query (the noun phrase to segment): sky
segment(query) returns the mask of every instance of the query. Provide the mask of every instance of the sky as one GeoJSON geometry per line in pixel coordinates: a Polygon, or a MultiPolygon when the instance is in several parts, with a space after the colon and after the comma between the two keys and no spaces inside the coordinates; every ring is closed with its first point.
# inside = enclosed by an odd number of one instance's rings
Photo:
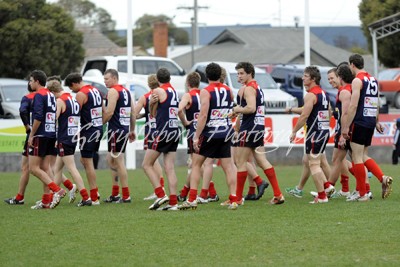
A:
{"type": "MultiPolygon", "coordinates": [[[[208,8],[199,8],[198,15],[198,20],[199,26],[208,26],[245,24],[270,24],[273,26],[295,26],[294,18],[298,17],[300,26],[304,26],[304,6],[305,0],[197,0],[198,6],[208,8]]],[[[310,26],[360,26],[358,6],[361,0],[309,0],[310,26]]],[[[193,9],[183,9],[178,7],[194,7],[194,0],[132,0],[132,21],[134,22],[144,14],[157,15],[163,14],[173,18],[173,23],[179,27],[185,27],[190,26],[190,20],[193,15],[193,9]]],[[[90,0],[98,7],[102,7],[108,11],[116,22],[116,29],[126,29],[128,16],[127,5],[128,0],[90,0]]],[[[50,2],[56,2],[56,0],[47,0],[50,2]]]]}

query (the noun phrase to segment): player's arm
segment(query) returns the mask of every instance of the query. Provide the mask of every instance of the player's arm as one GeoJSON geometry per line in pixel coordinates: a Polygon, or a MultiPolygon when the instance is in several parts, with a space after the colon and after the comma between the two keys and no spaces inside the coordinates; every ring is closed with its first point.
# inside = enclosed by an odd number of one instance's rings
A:
{"type": "Polygon", "coordinates": [[[30,99],[29,99],[25,96],[24,96],[21,101],[19,111],[21,120],[25,128],[27,134],[31,130],[30,127],[30,120],[29,103],[30,99]]]}
{"type": "Polygon", "coordinates": [[[135,131],[136,123],[136,113],[131,111],[135,111],[136,106],[135,103],[134,99],[129,95],[131,98],[131,106],[130,123],[130,130],[129,135],[128,137],[130,142],[131,142],[135,141],[136,137],[135,131]]]}
{"type": "Polygon", "coordinates": [[[197,127],[193,139],[194,142],[198,142],[199,138],[205,127],[207,119],[210,103],[210,95],[208,91],[206,90],[201,90],[200,93],[200,100],[201,106],[199,116],[197,122],[197,127]]]}
{"type": "Polygon", "coordinates": [[[287,110],[286,111],[290,114],[296,114],[300,115],[302,113],[303,107],[290,107],[292,108],[287,108],[287,110]]]}
{"type": "Polygon", "coordinates": [[[190,104],[190,100],[191,98],[189,93],[185,93],[182,97],[181,101],[179,103],[178,114],[179,118],[181,121],[184,127],[188,126],[191,123],[187,121],[185,114],[186,107],[190,104]]]}
{"type": "Polygon", "coordinates": [[[237,106],[233,108],[233,112],[237,113],[248,114],[254,113],[256,110],[256,90],[253,90],[255,89],[251,87],[248,87],[244,88],[243,96],[247,103],[248,104],[244,107],[237,105],[237,106]]]}
{"type": "Polygon", "coordinates": [[[352,82],[352,91],[350,101],[350,103],[347,110],[343,114],[341,121],[342,129],[342,133],[344,136],[348,134],[348,132],[350,125],[354,119],[357,109],[361,91],[362,87],[362,82],[359,78],[355,78],[352,82]]]}
{"type": "Polygon", "coordinates": [[[159,88],[155,88],[157,89],[154,89],[150,100],[149,103],[149,110],[150,114],[152,117],[156,117],[157,113],[157,110],[159,102],[161,98],[161,93],[162,95],[163,90],[159,88]]]}
{"type": "Polygon", "coordinates": [[[141,115],[140,112],[141,110],[145,105],[146,100],[144,95],[142,95],[137,102],[135,106],[134,113],[134,114],[136,118],[137,119],[143,118],[139,116],[141,115]]]}
{"type": "Polygon", "coordinates": [[[82,92],[78,92],[78,94],[77,92],[75,98],[78,103],[80,107],[81,110],[82,108],[82,107],[87,101],[87,95],[82,92]]]}
{"type": "Polygon", "coordinates": [[[292,142],[298,130],[300,130],[305,124],[313,108],[314,104],[316,100],[316,96],[315,95],[311,93],[307,93],[304,98],[304,103],[302,111],[298,120],[294,128],[290,137],[290,141],[292,142]]]}
{"type": "Polygon", "coordinates": [[[64,112],[66,107],[64,101],[58,98],[56,101],[56,120],[58,120],[58,119],[60,115],[60,114],[64,112]]]}
{"type": "Polygon", "coordinates": [[[102,119],[103,123],[104,124],[108,122],[110,120],[114,113],[117,101],[118,101],[119,95],[117,91],[115,89],[111,88],[108,92],[107,97],[108,102],[107,103],[107,107],[104,108],[103,117],[102,119]]]}

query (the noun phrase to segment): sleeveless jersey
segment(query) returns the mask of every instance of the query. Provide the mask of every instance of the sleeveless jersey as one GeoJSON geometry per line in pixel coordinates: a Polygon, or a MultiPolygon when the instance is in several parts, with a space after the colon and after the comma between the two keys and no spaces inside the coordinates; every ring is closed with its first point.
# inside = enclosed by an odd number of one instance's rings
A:
{"type": "Polygon", "coordinates": [[[65,93],[60,96],[59,100],[60,98],[65,104],[65,111],[60,114],[57,122],[58,124],[57,139],[58,143],[61,143],[71,145],[76,145],[78,139],[77,135],[79,127],[80,116],[80,112],[79,103],[69,93],[65,93]]]}
{"type": "Polygon", "coordinates": [[[24,125],[28,125],[32,126],[32,113],[33,103],[33,99],[36,93],[37,92],[32,92],[27,94],[21,99],[19,111],[21,116],[21,119],[24,125]]]}
{"type": "Polygon", "coordinates": [[[101,134],[103,130],[102,115],[102,102],[103,100],[99,91],[99,90],[91,85],[86,85],[81,88],[79,92],[84,93],[87,97],[87,101],[82,105],[80,115],[81,113],[80,121],[81,129],[80,131],[82,135],[90,135],[95,132],[99,130],[101,134]]]}
{"type": "Polygon", "coordinates": [[[33,100],[32,117],[32,121],[37,120],[41,122],[41,123],[35,134],[35,136],[45,137],[50,138],[56,138],[56,100],[54,94],[50,92],[47,88],[43,88],[36,92],[33,100]]]}
{"type": "Polygon", "coordinates": [[[186,110],[186,117],[188,121],[192,121],[192,123],[188,126],[187,133],[188,138],[192,139],[195,132],[197,128],[197,120],[199,115],[200,109],[200,89],[192,89],[189,93],[189,94],[191,98],[191,103],[190,107],[186,110]]]}
{"type": "Polygon", "coordinates": [[[145,113],[145,138],[147,138],[149,136],[150,132],[156,128],[156,120],[150,113],[149,107],[150,105],[150,101],[152,94],[152,92],[149,92],[144,95],[145,99],[144,109],[145,113]]]}
{"type": "Polygon", "coordinates": [[[114,132],[118,132],[118,134],[123,133],[128,133],[130,127],[131,105],[131,96],[129,91],[121,85],[115,85],[109,90],[116,90],[118,93],[118,97],[113,115],[109,121],[108,126],[109,130],[114,132]]]}
{"type": "Polygon", "coordinates": [[[356,113],[355,117],[353,122],[356,124],[366,128],[375,128],[376,124],[376,118],[378,107],[379,99],[378,84],[377,80],[366,72],[361,72],[357,74],[356,78],[359,78],[362,82],[362,88],[360,92],[360,96],[356,113]]]}
{"type": "Polygon", "coordinates": [[[329,103],[326,96],[325,92],[318,86],[314,86],[316,87],[311,88],[309,92],[314,94],[317,98],[317,102],[315,103],[306,123],[307,129],[307,136],[309,136],[315,132],[315,138],[322,138],[326,136],[328,139],[329,135],[330,128],[329,107],[329,103]]]}
{"type": "Polygon", "coordinates": [[[232,106],[233,102],[231,98],[231,91],[229,87],[223,84],[218,82],[219,83],[212,83],[202,90],[209,91],[210,97],[210,104],[206,124],[202,134],[207,137],[218,138],[226,138],[232,130],[231,121],[228,117],[228,115],[231,111],[232,106]]]}
{"type": "Polygon", "coordinates": [[[338,91],[336,99],[336,106],[335,108],[337,112],[337,120],[335,130],[336,134],[339,135],[341,134],[341,119],[343,114],[342,109],[342,103],[340,100],[340,93],[343,91],[349,91],[351,94],[351,84],[346,84],[345,86],[341,86],[338,91]]]}
{"type": "MultiPolygon", "coordinates": [[[[262,91],[259,86],[255,80],[249,82],[246,86],[245,90],[256,90],[256,112],[249,114],[243,114],[240,127],[240,132],[244,132],[257,131],[255,132],[265,131],[265,117],[264,113],[265,109],[264,102],[264,96],[262,91]]],[[[247,103],[246,99],[244,99],[244,91],[242,98],[238,98],[238,102],[241,107],[246,107],[247,103]]]]}
{"type": "Polygon", "coordinates": [[[167,93],[167,97],[164,101],[159,103],[157,108],[155,136],[158,136],[159,140],[175,141],[179,138],[180,134],[180,130],[178,126],[178,110],[179,100],[178,95],[174,88],[172,87],[170,83],[166,83],[159,86],[167,93]]]}

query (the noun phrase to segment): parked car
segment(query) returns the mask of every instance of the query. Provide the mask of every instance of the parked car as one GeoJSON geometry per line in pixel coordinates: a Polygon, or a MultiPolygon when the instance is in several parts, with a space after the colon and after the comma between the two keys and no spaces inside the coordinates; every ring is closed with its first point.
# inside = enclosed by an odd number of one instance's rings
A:
{"type": "Polygon", "coordinates": [[[379,89],[381,93],[385,95],[387,102],[397,108],[400,108],[400,68],[391,68],[393,69],[388,69],[381,71],[378,75],[378,79],[379,89]]]}
{"type": "Polygon", "coordinates": [[[17,79],[4,78],[0,78],[0,118],[10,119],[19,118],[20,116],[19,112],[20,102],[23,96],[28,93],[27,89],[28,81],[17,79]]]}
{"type": "MultiPolygon", "coordinates": [[[[278,86],[268,73],[263,70],[259,68],[255,67],[255,79],[260,86],[264,93],[265,99],[266,113],[283,113],[287,107],[298,107],[297,99],[289,94],[285,93],[284,91],[280,90],[278,86]]],[[[227,73],[227,77],[225,82],[232,90],[234,94],[236,102],[236,96],[239,90],[243,86],[238,81],[237,76],[237,72],[235,69],[236,63],[230,62],[214,62],[226,69],[227,73]]],[[[211,62],[199,62],[194,65],[191,69],[191,71],[195,71],[199,73],[201,77],[201,86],[199,86],[203,88],[208,85],[208,81],[205,74],[205,68],[211,62]]]]}
{"type": "MultiPolygon", "coordinates": [[[[132,60],[134,78],[140,79],[147,84],[147,76],[151,74],[155,74],[159,68],[163,67],[168,69],[171,75],[171,83],[178,93],[179,96],[183,95],[186,90],[186,73],[177,63],[170,59],[161,57],[141,56],[134,56],[132,60]]],[[[127,73],[127,69],[128,65],[127,60],[127,56],[98,56],[96,57],[90,57],[86,58],[81,71],[82,75],[86,75],[86,72],[93,69],[97,69],[103,74],[106,70],[111,68],[115,69],[120,73],[127,73]]]]}
{"type": "MultiPolygon", "coordinates": [[[[99,90],[102,95],[104,99],[107,94],[108,90],[105,85],[103,75],[100,71],[96,70],[90,70],[85,73],[87,74],[82,77],[82,80],[86,83],[91,85],[95,87],[99,90]]],[[[134,90],[136,102],[142,95],[143,95],[147,93],[149,90],[148,84],[144,82],[136,77],[133,77],[131,87],[126,89],[129,89],[132,93],[134,90]]],[[[126,87],[127,85],[127,75],[123,73],[119,73],[119,83],[126,87]]]]}
{"type": "MultiPolygon", "coordinates": [[[[276,82],[281,84],[281,88],[290,94],[296,97],[301,107],[304,103],[303,98],[304,95],[302,78],[305,67],[305,65],[295,64],[279,64],[274,66],[273,70],[271,71],[271,75],[276,82]]],[[[336,106],[337,89],[333,88],[329,83],[327,78],[329,70],[333,68],[328,66],[316,66],[320,69],[321,77],[320,86],[326,93],[329,99],[329,101],[332,107],[336,106]]],[[[380,113],[388,113],[388,107],[386,99],[384,95],[380,95],[380,113]]]]}

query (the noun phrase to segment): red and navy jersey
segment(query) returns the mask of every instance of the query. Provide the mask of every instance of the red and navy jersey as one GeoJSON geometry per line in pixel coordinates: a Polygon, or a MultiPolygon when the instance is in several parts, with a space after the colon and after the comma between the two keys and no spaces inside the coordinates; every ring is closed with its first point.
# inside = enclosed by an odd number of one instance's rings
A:
{"type": "Polygon", "coordinates": [[[376,124],[376,119],[378,108],[379,101],[378,82],[375,78],[371,76],[366,72],[361,72],[357,74],[356,78],[359,78],[362,82],[362,88],[360,92],[360,96],[356,113],[355,117],[353,121],[356,124],[362,126],[366,128],[375,128],[376,124]]]}
{"type": "Polygon", "coordinates": [[[91,134],[99,130],[101,134],[103,130],[102,115],[102,98],[101,94],[98,89],[90,85],[86,85],[81,88],[79,92],[85,94],[88,100],[82,105],[80,115],[80,121],[81,129],[80,131],[82,135],[91,134]]]}
{"type": "Polygon", "coordinates": [[[37,120],[41,122],[41,123],[35,134],[35,136],[45,137],[50,138],[56,138],[56,100],[54,94],[50,92],[47,88],[42,88],[36,93],[33,99],[32,117],[32,121],[37,120]]]}
{"type": "Polygon", "coordinates": [[[335,130],[337,135],[340,135],[341,133],[341,119],[343,114],[342,109],[342,103],[340,100],[340,93],[343,91],[349,91],[351,95],[351,84],[346,84],[345,86],[341,86],[338,91],[336,98],[336,107],[335,109],[337,113],[337,120],[335,130]]]}
{"type": "Polygon", "coordinates": [[[231,96],[231,89],[227,86],[223,84],[218,82],[219,83],[212,83],[202,90],[206,90],[210,95],[210,104],[206,124],[202,134],[207,137],[217,138],[226,138],[232,130],[231,123],[231,119],[228,118],[228,116],[231,111],[233,102],[231,96]]]}
{"type": "MultiPolygon", "coordinates": [[[[244,132],[255,131],[259,132],[261,131],[265,131],[265,115],[264,97],[263,92],[255,80],[251,80],[246,86],[244,90],[251,90],[256,90],[256,112],[249,114],[243,114],[240,127],[240,132],[244,132]]],[[[244,97],[244,91],[243,92],[242,98],[238,98],[239,102],[237,103],[242,107],[247,106],[247,102],[244,97]]]]}
{"type": "Polygon", "coordinates": [[[132,101],[130,92],[125,88],[121,85],[116,85],[108,90],[116,90],[118,93],[118,97],[113,115],[109,121],[108,125],[108,129],[114,132],[118,132],[119,134],[124,133],[128,133],[130,128],[131,106],[131,101],[132,101]]]}
{"type": "Polygon", "coordinates": [[[154,130],[156,127],[156,120],[150,113],[149,107],[150,105],[150,101],[152,94],[152,92],[149,92],[144,95],[145,99],[145,103],[143,107],[145,112],[145,121],[146,119],[145,128],[145,137],[148,137],[151,131],[149,130],[154,130]]]}
{"type": "Polygon", "coordinates": [[[28,125],[32,126],[32,119],[31,121],[32,115],[33,99],[36,93],[37,92],[32,92],[27,94],[21,99],[20,106],[19,110],[21,119],[24,125],[28,125]]]}
{"type": "Polygon", "coordinates": [[[199,115],[200,109],[200,89],[193,89],[187,94],[189,94],[191,98],[191,102],[190,106],[186,110],[186,117],[188,121],[192,121],[190,125],[188,126],[187,133],[188,138],[192,139],[195,132],[197,128],[197,120],[199,115]]]}
{"type": "Polygon", "coordinates": [[[174,88],[172,87],[170,83],[166,83],[159,86],[166,92],[167,96],[166,99],[158,104],[157,110],[156,121],[156,128],[154,132],[156,137],[157,135],[160,140],[170,137],[174,142],[180,135],[180,129],[178,125],[178,110],[179,100],[178,95],[174,88]]]}
{"type": "Polygon", "coordinates": [[[68,93],[64,93],[58,98],[65,103],[65,111],[60,113],[57,122],[58,126],[57,135],[57,139],[58,143],[66,144],[71,145],[76,145],[78,139],[77,135],[79,127],[80,115],[80,110],[79,103],[68,93]]]}
{"type": "Polygon", "coordinates": [[[329,109],[329,102],[324,91],[322,90],[320,86],[315,86],[308,91],[315,95],[317,99],[309,116],[306,123],[307,129],[307,136],[314,134],[316,137],[327,138],[329,137],[330,126],[329,109]]]}

